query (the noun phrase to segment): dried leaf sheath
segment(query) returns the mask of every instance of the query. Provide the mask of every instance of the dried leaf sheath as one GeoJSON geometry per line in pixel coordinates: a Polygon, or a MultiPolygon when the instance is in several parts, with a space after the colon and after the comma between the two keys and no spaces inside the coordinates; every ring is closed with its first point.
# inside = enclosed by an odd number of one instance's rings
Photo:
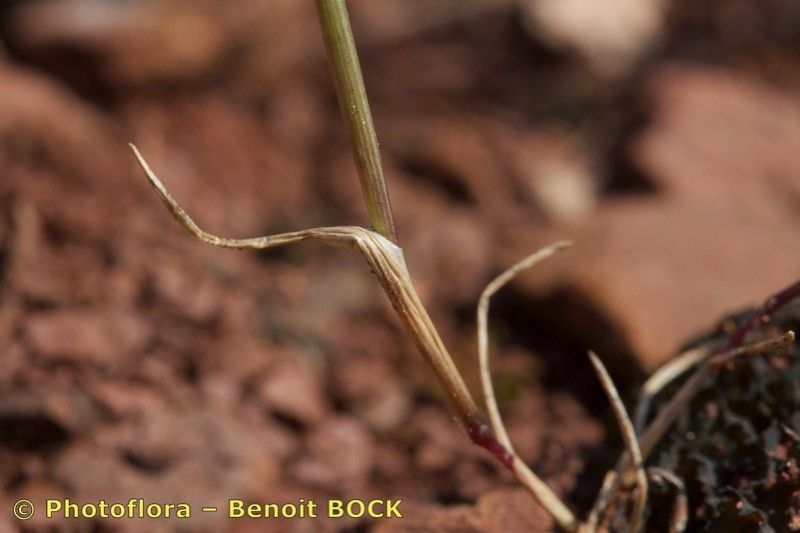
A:
{"type": "Polygon", "coordinates": [[[137,149],[130,145],[149,181],[163,202],[177,220],[191,233],[204,242],[220,247],[265,249],[290,244],[306,240],[316,240],[334,246],[358,249],[381,284],[409,334],[433,369],[460,419],[467,429],[484,424],[479,411],[415,290],[411,282],[401,249],[377,233],[357,226],[349,226],[314,228],[300,231],[245,239],[229,239],[216,236],[201,229],[178,204],[155,175],[137,149]]]}
{"type": "MultiPolygon", "coordinates": [[[[334,246],[358,249],[379,281],[407,331],[435,373],[459,419],[472,441],[485,449],[512,472],[531,493],[553,516],[562,528],[569,531],[577,530],[578,522],[572,513],[521,459],[499,442],[481,414],[412,284],[401,249],[377,233],[357,226],[326,227],[245,239],[226,239],[204,232],[176,202],[150,168],[135,146],[130,145],[150,183],[171,213],[189,232],[206,243],[229,248],[270,248],[307,240],[316,240],[334,246]]],[[[555,248],[539,255],[538,260],[545,257],[565,244],[559,243],[555,248]]],[[[518,270],[525,268],[517,265],[518,270]]]]}

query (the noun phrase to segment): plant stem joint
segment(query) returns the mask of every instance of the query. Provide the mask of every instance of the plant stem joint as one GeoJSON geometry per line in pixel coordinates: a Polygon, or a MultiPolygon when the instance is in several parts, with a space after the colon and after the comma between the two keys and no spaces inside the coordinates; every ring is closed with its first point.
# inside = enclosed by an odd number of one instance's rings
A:
{"type": "Polygon", "coordinates": [[[476,418],[467,424],[467,430],[469,437],[473,443],[489,452],[494,457],[504,465],[510,471],[514,472],[513,457],[509,451],[498,441],[487,422],[479,418],[476,418]]]}

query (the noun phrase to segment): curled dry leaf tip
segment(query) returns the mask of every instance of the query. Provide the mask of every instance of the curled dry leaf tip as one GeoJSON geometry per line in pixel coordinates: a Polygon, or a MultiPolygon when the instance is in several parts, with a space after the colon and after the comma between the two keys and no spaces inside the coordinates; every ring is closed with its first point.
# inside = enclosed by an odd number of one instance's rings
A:
{"type": "Polygon", "coordinates": [[[559,241],[543,248],[520,261],[501,273],[488,284],[482,293],[477,308],[477,328],[479,361],[482,389],[490,422],[497,438],[497,445],[505,452],[503,461],[533,496],[554,518],[561,527],[568,531],[578,530],[579,524],[575,516],[550,488],[537,476],[517,454],[510,440],[498,408],[491,377],[489,364],[488,313],[492,296],[521,272],[534,266],[540,262],[572,244],[570,241],[559,241]]]}

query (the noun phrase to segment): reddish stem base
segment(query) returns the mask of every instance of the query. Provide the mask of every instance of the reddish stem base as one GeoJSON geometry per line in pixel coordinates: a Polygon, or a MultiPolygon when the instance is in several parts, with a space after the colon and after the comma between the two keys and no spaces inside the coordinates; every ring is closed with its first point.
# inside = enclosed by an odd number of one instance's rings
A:
{"type": "Polygon", "coordinates": [[[467,431],[470,438],[473,443],[487,451],[509,470],[513,472],[513,457],[509,451],[498,441],[490,427],[483,419],[477,419],[472,421],[468,424],[467,431]]]}

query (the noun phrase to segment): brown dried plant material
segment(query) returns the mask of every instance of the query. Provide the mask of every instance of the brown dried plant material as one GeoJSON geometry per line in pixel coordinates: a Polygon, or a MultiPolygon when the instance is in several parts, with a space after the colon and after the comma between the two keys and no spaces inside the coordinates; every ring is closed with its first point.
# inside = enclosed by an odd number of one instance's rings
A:
{"type": "MultiPolygon", "coordinates": [[[[616,388],[601,361],[594,353],[590,351],[589,357],[605,390],[609,397],[629,455],[635,472],[636,494],[630,524],[631,533],[637,533],[642,526],[644,512],[649,488],[642,455],[634,428],[616,388]]],[[[602,508],[607,502],[607,495],[604,489],[612,484],[610,480],[619,475],[615,472],[607,476],[600,494],[587,522],[586,530],[591,531],[596,527],[594,518],[602,513],[602,508]]]]}
{"type": "MultiPolygon", "coordinates": [[[[380,282],[407,331],[433,370],[466,432],[474,443],[484,448],[513,473],[531,493],[553,516],[562,528],[571,531],[578,529],[579,525],[574,515],[539,477],[534,474],[524,462],[497,439],[479,411],[415,290],[406,267],[402,249],[376,233],[357,226],[316,228],[294,232],[247,239],[226,239],[204,232],[175,201],[152,171],[137,149],[130,145],[151,185],[175,218],[192,234],[204,242],[218,246],[232,248],[270,248],[307,240],[316,240],[332,246],[358,249],[380,282]]],[[[541,255],[552,254],[560,246],[556,246],[541,255]]]]}
{"type": "Polygon", "coordinates": [[[420,349],[434,369],[448,393],[461,420],[468,425],[476,423],[477,409],[444,346],[411,284],[401,249],[376,233],[357,226],[348,226],[316,228],[271,236],[242,239],[225,239],[207,233],[200,229],[171,196],[151,170],[137,150],[132,148],[151,184],[176,219],[191,233],[203,241],[218,246],[232,248],[253,248],[260,249],[276,247],[306,240],[316,240],[332,246],[357,249],[364,256],[373,272],[378,278],[402,320],[420,349]]]}

